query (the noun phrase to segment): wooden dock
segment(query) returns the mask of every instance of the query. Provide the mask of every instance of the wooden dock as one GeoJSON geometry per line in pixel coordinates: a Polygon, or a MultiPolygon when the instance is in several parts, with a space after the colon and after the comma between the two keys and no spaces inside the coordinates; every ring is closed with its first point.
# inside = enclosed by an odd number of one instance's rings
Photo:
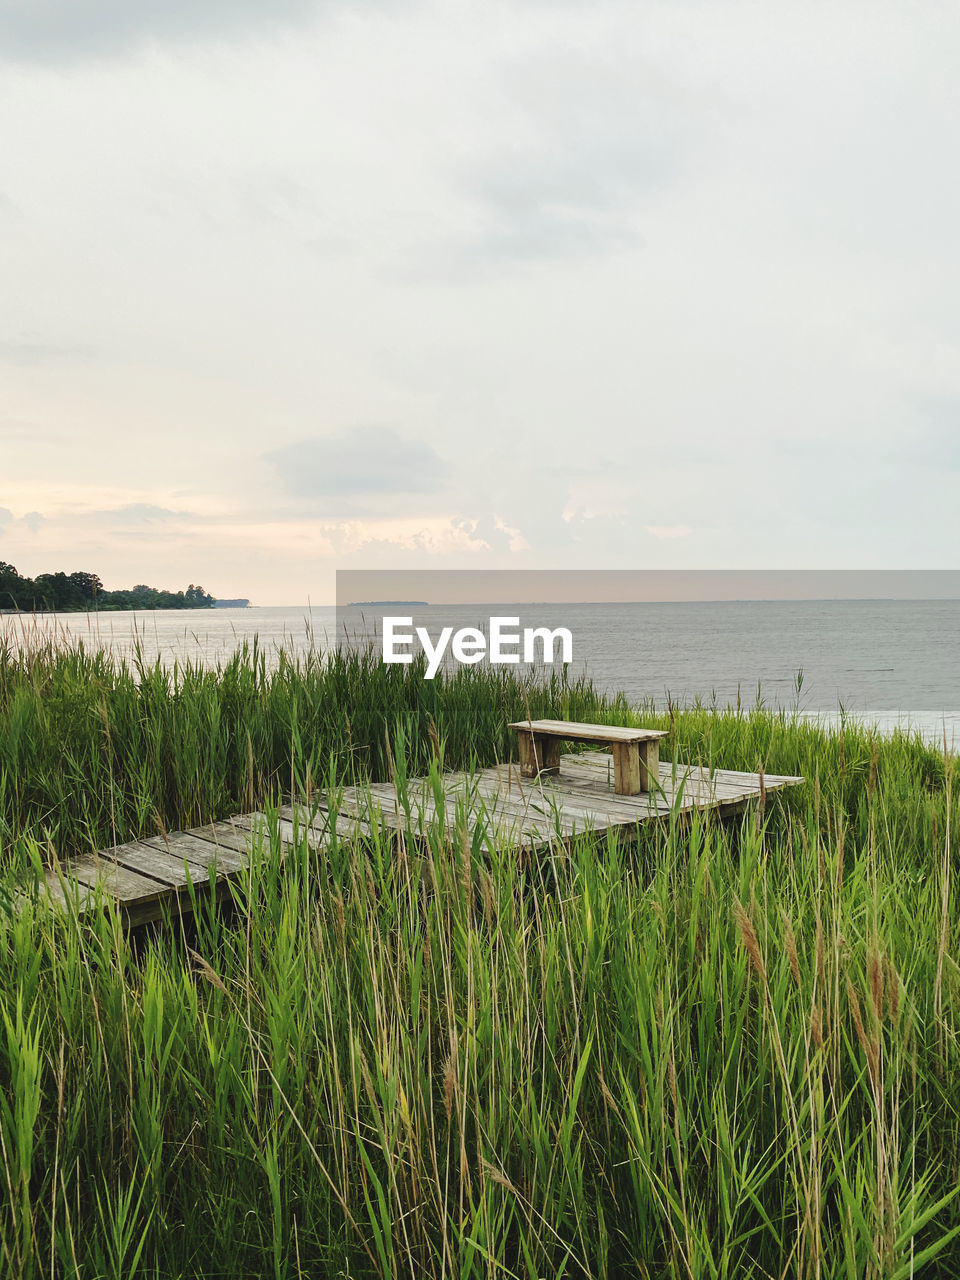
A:
{"type": "Polygon", "coordinates": [[[406,787],[409,818],[393,784],[382,783],[344,789],[335,815],[319,797],[309,806],[287,804],[273,822],[263,812],[243,815],[187,831],[149,838],[77,858],[45,872],[45,885],[53,902],[85,912],[96,905],[98,889],[117,902],[127,923],[133,925],[191,910],[189,884],[200,894],[208,890],[212,868],[221,892],[229,892],[229,882],[249,874],[251,858],[269,848],[271,828],[276,829],[284,849],[291,847],[298,834],[316,848],[329,840],[334,826],[339,837],[369,836],[373,827],[401,831],[414,838],[438,817],[438,804],[448,825],[464,805],[471,821],[482,823],[490,842],[502,847],[533,848],[589,831],[600,833],[613,829],[628,838],[640,824],[666,819],[672,812],[712,811],[722,817],[737,813],[767,793],[802,783],[804,778],[720,770],[660,762],[658,789],[627,796],[615,792],[613,756],[605,752],[562,756],[558,773],[525,780],[517,765],[500,765],[474,773],[442,774],[442,801],[426,779],[410,779],[406,787]]]}

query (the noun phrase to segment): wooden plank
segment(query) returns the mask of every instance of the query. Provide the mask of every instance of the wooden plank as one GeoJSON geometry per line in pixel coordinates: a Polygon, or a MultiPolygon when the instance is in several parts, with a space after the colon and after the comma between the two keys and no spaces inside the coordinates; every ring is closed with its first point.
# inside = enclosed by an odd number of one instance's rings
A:
{"type": "MultiPolygon", "coordinates": [[[[725,770],[716,770],[711,774],[697,766],[675,765],[671,762],[665,762],[659,765],[660,785],[666,789],[672,780],[672,771],[676,769],[677,783],[701,783],[717,788],[717,795],[742,796],[759,796],[759,775],[738,773],[725,770]]],[[[612,757],[607,753],[588,753],[584,755],[565,755],[562,760],[562,773],[564,781],[573,786],[581,785],[580,780],[594,774],[604,778],[612,766],[612,757]]],[[[804,781],[802,777],[772,775],[764,775],[765,790],[774,790],[787,786],[798,785],[804,781]]]]}
{"type": "MultiPolygon", "coordinates": [[[[328,833],[326,829],[318,829],[303,817],[298,816],[296,820],[279,816],[278,821],[278,829],[281,841],[287,849],[295,848],[299,842],[305,839],[309,847],[315,850],[321,847],[327,838],[328,833]]],[[[345,824],[349,833],[356,833],[359,825],[355,819],[352,823],[348,820],[345,824]]]]}
{"type": "Polygon", "coordinates": [[[81,915],[94,899],[94,890],[88,885],[71,876],[68,867],[62,867],[59,871],[53,868],[47,869],[40,884],[40,892],[46,892],[52,903],[63,909],[75,909],[81,915]]]}
{"type": "MultiPolygon", "coordinates": [[[[442,815],[431,795],[411,798],[411,814],[409,822],[403,812],[381,806],[377,797],[370,797],[369,802],[358,800],[358,816],[385,828],[417,834],[428,824],[442,818],[449,827],[456,813],[453,804],[445,806],[442,815]]],[[[502,803],[497,796],[477,798],[471,806],[471,817],[479,821],[478,800],[482,800],[486,808],[487,822],[494,827],[494,833],[506,837],[509,831],[539,831],[547,826],[552,831],[555,824],[552,816],[531,813],[530,806],[507,802],[502,803]]],[[[570,821],[561,814],[560,821],[570,827],[570,821]]]]}
{"type": "MultiPolygon", "coordinates": [[[[268,819],[265,815],[258,813],[247,817],[242,815],[235,820],[247,834],[248,846],[251,850],[258,841],[266,851],[269,847],[274,829],[279,837],[281,848],[281,858],[285,857],[287,852],[294,847],[294,823],[277,817],[275,827],[272,819],[268,819]]],[[[237,837],[241,837],[244,832],[240,831],[237,837]]]]}
{"type": "Polygon", "coordinates": [[[155,878],[131,870],[118,863],[98,855],[88,855],[71,863],[69,870],[71,876],[93,888],[102,887],[105,893],[115,898],[123,905],[130,903],[156,902],[169,894],[172,886],[155,878]]]}
{"type": "Polygon", "coordinates": [[[159,881],[166,885],[177,888],[186,888],[188,880],[195,885],[209,882],[209,872],[206,867],[187,861],[164,849],[141,844],[130,844],[114,849],[112,856],[118,865],[159,881]]]}
{"type": "Polygon", "coordinates": [[[295,813],[299,829],[308,826],[313,836],[320,840],[326,840],[334,830],[338,837],[349,838],[357,834],[370,834],[363,831],[362,826],[358,819],[345,812],[338,811],[335,816],[325,809],[318,809],[301,804],[296,806],[288,804],[280,807],[279,814],[283,820],[293,823],[295,813]]]}
{"type": "MultiPolygon", "coordinates": [[[[488,805],[499,804],[506,811],[521,817],[533,810],[542,813],[555,807],[562,808],[562,790],[557,784],[555,777],[548,775],[524,786],[505,786],[499,777],[488,772],[471,777],[460,792],[450,791],[446,794],[452,808],[461,796],[472,797],[488,805]]],[[[466,781],[469,775],[461,775],[466,781]]]]}
{"type": "Polygon", "coordinates": [[[549,735],[572,741],[621,742],[633,742],[661,738],[667,735],[668,731],[624,726],[611,726],[580,722],[543,719],[542,720],[514,722],[507,726],[519,731],[524,730],[538,734],[549,735]]]}
{"type": "Polygon", "coordinates": [[[248,867],[257,841],[268,844],[269,838],[266,816],[259,812],[255,812],[247,815],[239,815],[223,822],[207,827],[195,828],[184,834],[196,839],[204,840],[214,845],[216,849],[226,851],[223,856],[228,857],[231,850],[242,857],[244,870],[248,867]]]}
{"type": "MultiPolygon", "coordinates": [[[[644,792],[638,797],[617,796],[607,778],[607,769],[576,764],[584,757],[566,756],[560,781],[546,781],[540,789],[546,794],[551,793],[571,812],[576,812],[575,801],[586,804],[594,814],[602,810],[613,820],[633,821],[668,812],[677,803],[683,810],[693,806],[713,807],[724,802],[758,797],[757,777],[753,777],[754,786],[748,790],[739,782],[727,783],[721,774],[710,776],[704,771],[666,763],[660,767],[660,785],[663,794],[657,793],[655,805],[644,792]]],[[[507,784],[509,774],[506,767],[500,766],[479,776],[480,791],[494,790],[507,784]]],[[[518,790],[529,789],[530,785],[520,783],[518,790]]],[[[610,756],[605,756],[608,766],[613,764],[610,756]]]]}
{"type": "Polygon", "coordinates": [[[333,814],[324,806],[319,807],[313,803],[309,805],[303,802],[282,805],[278,811],[279,817],[291,822],[295,820],[302,826],[308,827],[319,836],[326,836],[338,828],[334,818],[339,817],[339,813],[333,814]]]}
{"type": "MultiPolygon", "coordinates": [[[[713,772],[733,780],[738,779],[758,786],[760,774],[755,772],[715,768],[713,772]]],[[[778,782],[799,784],[805,781],[804,777],[795,775],[777,775],[764,772],[763,776],[765,785],[771,782],[778,782]]],[[[690,765],[691,768],[707,766],[690,765]]]]}
{"type": "MultiPolygon", "coordinates": [[[[526,800],[517,795],[500,794],[494,787],[484,796],[475,790],[476,777],[466,774],[454,775],[470,789],[465,789],[473,818],[479,821],[481,807],[485,811],[487,823],[495,829],[490,833],[503,837],[520,833],[540,839],[555,834],[558,823],[562,834],[570,835],[577,829],[576,816],[564,812],[561,804],[556,815],[549,809],[550,795],[546,802],[536,787],[528,789],[526,800]]],[[[425,786],[410,796],[411,814],[409,822],[403,812],[397,808],[393,789],[381,786],[360,792],[355,789],[346,789],[341,798],[341,813],[348,806],[359,816],[375,821],[382,826],[415,834],[422,829],[425,823],[437,820],[441,816],[432,792],[425,786]]],[[[443,818],[448,824],[454,816],[456,795],[448,791],[444,797],[449,803],[444,807],[443,818]]]]}
{"type": "MultiPolygon", "coordinates": [[[[656,805],[643,793],[638,797],[621,797],[612,792],[603,773],[601,782],[591,785],[588,781],[571,787],[570,771],[565,768],[559,788],[564,791],[563,803],[568,811],[572,809],[571,792],[598,814],[602,812],[609,819],[609,825],[621,825],[625,822],[643,821],[668,814],[675,805],[683,812],[696,808],[713,809],[732,803],[741,804],[760,795],[758,787],[748,792],[742,785],[726,786],[698,771],[687,771],[679,775],[677,790],[673,788],[670,773],[672,765],[661,766],[661,786],[664,794],[656,794],[656,805]]],[[[595,770],[585,770],[581,773],[586,776],[595,770]]]]}
{"type": "Polygon", "coordinates": [[[225,830],[217,831],[218,824],[175,833],[146,842],[209,872],[210,866],[215,866],[218,874],[232,874],[246,871],[249,865],[250,849],[250,835],[240,831],[232,823],[222,824],[225,830]]]}
{"type": "Polygon", "coordinates": [[[578,798],[595,800],[605,796],[614,810],[630,811],[640,806],[645,812],[651,802],[662,806],[671,796],[669,781],[631,796],[618,795],[611,782],[604,776],[599,778],[583,777],[564,777],[564,793],[574,799],[578,798]]]}
{"type": "Polygon", "coordinates": [[[551,792],[560,798],[561,803],[574,807],[578,804],[590,803],[593,807],[600,803],[607,805],[611,813],[618,813],[629,816],[639,812],[645,813],[662,805],[662,798],[658,789],[637,793],[631,796],[618,794],[605,775],[595,778],[588,776],[572,779],[565,770],[559,779],[545,781],[543,791],[551,792]]]}
{"type": "Polygon", "coordinates": [[[605,785],[589,792],[584,787],[570,788],[565,775],[558,779],[550,776],[521,786],[507,784],[504,771],[488,770],[477,777],[477,793],[492,803],[497,797],[506,806],[525,814],[534,806],[541,811],[557,807],[563,816],[579,820],[588,819],[595,824],[597,815],[602,813],[604,817],[618,815],[627,821],[635,821],[638,815],[647,816],[657,805],[649,796],[619,797],[605,785]]]}
{"type": "Polygon", "coordinates": [[[528,822],[533,822],[541,830],[549,829],[554,832],[558,826],[561,834],[570,835],[587,828],[593,829],[600,825],[611,825],[621,821],[632,822],[649,814],[649,797],[636,798],[621,807],[611,803],[617,798],[605,791],[594,795],[579,793],[573,794],[554,779],[547,778],[541,787],[531,785],[523,795],[516,790],[510,792],[496,789],[496,783],[484,780],[483,791],[490,785],[493,795],[484,797],[488,803],[519,814],[528,822]]]}
{"type": "MultiPolygon", "coordinates": [[[[580,766],[609,768],[612,756],[606,751],[591,750],[579,753],[567,753],[562,756],[563,768],[580,766]]],[[[723,777],[732,780],[738,780],[757,787],[760,775],[756,772],[731,770],[716,767],[712,771],[711,776],[723,777]]],[[[764,784],[776,782],[800,784],[805,781],[804,776],[794,775],[778,775],[764,772],[764,784]]],[[[682,763],[676,762],[676,769],[687,771],[708,770],[708,766],[698,762],[682,763]]],[[[662,762],[661,767],[671,768],[675,762],[662,762]]]]}

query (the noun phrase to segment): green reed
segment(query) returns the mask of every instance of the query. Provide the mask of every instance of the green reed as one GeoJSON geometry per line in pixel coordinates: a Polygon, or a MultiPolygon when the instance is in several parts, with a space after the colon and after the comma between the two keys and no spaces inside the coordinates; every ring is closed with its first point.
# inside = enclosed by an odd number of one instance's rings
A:
{"type": "Polygon", "coordinates": [[[10,880],[27,882],[31,857],[185,822],[310,791],[334,798],[342,782],[393,773],[410,831],[281,846],[275,821],[249,876],[219,908],[209,885],[195,887],[192,916],[127,936],[111,907],[79,919],[34,901],[0,916],[0,1258],[10,1275],[153,1276],[884,1277],[955,1276],[960,1269],[960,977],[950,824],[957,797],[952,758],[902,734],[883,739],[856,725],[833,731],[763,709],[635,708],[559,680],[525,690],[516,679],[472,673],[429,683],[417,672],[346,658],[333,665],[283,663],[274,674],[250,651],[217,672],[124,673],[101,654],[52,654],[0,666],[0,793],[10,880]],[[525,697],[533,714],[655,723],[671,730],[663,754],[736,768],[804,773],[808,784],[729,823],[676,815],[630,844],[586,836],[524,854],[503,847],[456,797],[423,819],[412,777],[439,782],[439,770],[487,763],[510,750],[504,724],[523,714],[525,697]]]}
{"type": "Polygon", "coordinates": [[[586,680],[568,681],[560,675],[528,689],[516,677],[468,669],[427,682],[422,660],[410,667],[382,665],[374,652],[281,658],[274,668],[254,643],[211,671],[197,665],[125,664],[103,651],[43,643],[22,654],[0,644],[0,856],[27,836],[63,855],[234,813],[274,788],[289,789],[291,765],[320,778],[333,762],[349,776],[387,777],[386,728],[400,722],[407,728],[413,771],[425,769],[436,741],[443,739],[450,768],[502,757],[509,749],[507,722],[524,715],[528,701],[535,714],[559,710],[573,718],[597,718],[605,704],[586,680]]]}

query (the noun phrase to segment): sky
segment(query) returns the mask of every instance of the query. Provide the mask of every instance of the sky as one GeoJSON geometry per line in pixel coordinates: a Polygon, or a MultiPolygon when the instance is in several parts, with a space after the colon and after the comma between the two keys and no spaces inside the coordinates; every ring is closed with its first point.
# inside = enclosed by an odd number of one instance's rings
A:
{"type": "Polygon", "coordinates": [[[960,12],[945,3],[539,0],[272,0],[0,0],[0,557],[26,574],[83,568],[114,589],[142,582],[277,605],[332,602],[337,569],[953,569],[960,526],[960,172],[960,12]]]}

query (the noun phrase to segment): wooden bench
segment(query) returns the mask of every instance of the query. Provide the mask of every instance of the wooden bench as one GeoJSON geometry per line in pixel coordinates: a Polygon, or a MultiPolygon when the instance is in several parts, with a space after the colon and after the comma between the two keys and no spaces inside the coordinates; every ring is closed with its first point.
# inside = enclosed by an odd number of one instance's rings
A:
{"type": "Polygon", "coordinates": [[[522,777],[534,777],[539,773],[558,773],[560,765],[560,747],[562,741],[595,743],[610,746],[613,755],[615,792],[622,795],[636,795],[659,785],[659,739],[666,736],[666,731],[553,720],[514,722],[508,726],[518,732],[521,773],[522,777]]]}

